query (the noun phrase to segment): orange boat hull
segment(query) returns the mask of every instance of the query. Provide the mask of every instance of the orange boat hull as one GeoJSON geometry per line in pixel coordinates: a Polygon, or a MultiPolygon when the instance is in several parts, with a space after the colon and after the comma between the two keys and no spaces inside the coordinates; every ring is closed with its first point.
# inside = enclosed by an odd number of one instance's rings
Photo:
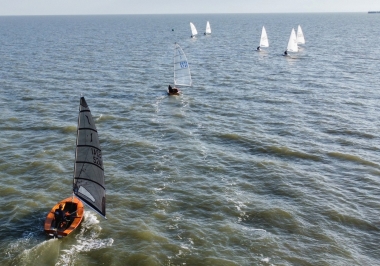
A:
{"type": "Polygon", "coordinates": [[[49,236],[60,237],[67,236],[79,226],[83,219],[84,215],[84,206],[82,202],[78,198],[74,197],[69,197],[57,203],[51,210],[48,214],[45,220],[44,226],[44,230],[49,236]],[[65,221],[55,229],[55,222],[54,213],[56,209],[58,209],[61,204],[63,205],[63,209],[64,213],[69,214],[69,221],[65,221]]]}

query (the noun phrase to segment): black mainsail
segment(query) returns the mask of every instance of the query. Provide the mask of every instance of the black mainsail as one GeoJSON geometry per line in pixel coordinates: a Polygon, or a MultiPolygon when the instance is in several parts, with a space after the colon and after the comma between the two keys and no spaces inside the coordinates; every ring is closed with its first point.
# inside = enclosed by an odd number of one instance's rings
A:
{"type": "Polygon", "coordinates": [[[73,191],[76,196],[106,219],[106,214],[105,199],[106,192],[105,190],[104,171],[101,150],[97,130],[89,108],[83,96],[80,99],[78,122],[76,147],[74,171],[73,186],[73,191]]]}

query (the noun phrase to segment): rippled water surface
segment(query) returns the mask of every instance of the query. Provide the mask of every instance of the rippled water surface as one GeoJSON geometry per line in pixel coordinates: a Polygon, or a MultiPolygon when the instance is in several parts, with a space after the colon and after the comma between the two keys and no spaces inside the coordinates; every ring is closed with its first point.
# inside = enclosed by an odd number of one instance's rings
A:
{"type": "Polygon", "coordinates": [[[379,121],[380,83],[379,14],[331,14],[173,15],[4,17],[0,17],[0,174],[1,180],[0,237],[0,265],[375,265],[380,264],[380,221],[380,156],[379,121]],[[43,231],[43,222],[47,213],[56,202],[71,195],[78,108],[81,93],[85,96],[96,122],[103,151],[107,193],[107,221],[88,210],[83,223],[71,236],[61,240],[47,238],[43,231]],[[167,97],[165,88],[174,79],[172,62],[175,42],[179,43],[187,55],[193,77],[193,87],[184,88],[180,97],[167,97]],[[298,53],[283,57],[292,27],[302,26],[306,41],[298,53]],[[256,53],[263,24],[267,30],[270,47],[256,53]],[[198,29],[199,37],[190,39],[190,20],[198,29]],[[202,36],[208,19],[211,24],[212,36],[202,36]]]}

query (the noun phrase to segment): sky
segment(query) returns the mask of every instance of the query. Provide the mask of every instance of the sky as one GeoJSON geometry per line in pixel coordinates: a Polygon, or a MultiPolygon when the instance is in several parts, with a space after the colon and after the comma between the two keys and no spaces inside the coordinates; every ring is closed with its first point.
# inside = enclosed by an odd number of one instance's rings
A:
{"type": "Polygon", "coordinates": [[[291,1],[279,0],[0,0],[0,16],[21,15],[80,15],[103,14],[166,14],[229,13],[292,13],[315,12],[357,12],[380,11],[380,0],[295,0],[291,1]]]}

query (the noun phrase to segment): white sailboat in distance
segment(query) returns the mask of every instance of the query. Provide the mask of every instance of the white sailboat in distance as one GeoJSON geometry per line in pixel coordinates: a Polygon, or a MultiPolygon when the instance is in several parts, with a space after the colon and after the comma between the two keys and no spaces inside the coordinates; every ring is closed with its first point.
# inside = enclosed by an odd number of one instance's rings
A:
{"type": "Polygon", "coordinates": [[[192,32],[191,38],[194,38],[198,33],[193,23],[191,22],[190,21],[191,34],[192,32]]]}
{"type": "Polygon", "coordinates": [[[206,25],[206,29],[204,35],[207,35],[211,34],[211,29],[209,21],[207,21],[206,25]]]}
{"type": "Polygon", "coordinates": [[[300,25],[298,25],[297,34],[297,44],[305,44],[305,40],[303,32],[300,25]]]}
{"type": "Polygon", "coordinates": [[[192,81],[191,76],[189,65],[185,54],[179,44],[175,43],[174,60],[174,86],[169,85],[168,90],[168,94],[171,95],[179,95],[180,93],[180,89],[176,86],[188,86],[188,87],[192,85],[192,81]]]}
{"type": "Polygon", "coordinates": [[[269,47],[269,43],[266,31],[264,25],[262,28],[261,38],[260,39],[260,43],[258,47],[257,46],[257,51],[260,51],[261,49],[261,47],[269,47]]]}
{"type": "Polygon", "coordinates": [[[288,55],[288,52],[298,52],[298,49],[297,40],[294,28],[293,28],[290,35],[286,51],[285,50],[284,55],[288,55]]]}

